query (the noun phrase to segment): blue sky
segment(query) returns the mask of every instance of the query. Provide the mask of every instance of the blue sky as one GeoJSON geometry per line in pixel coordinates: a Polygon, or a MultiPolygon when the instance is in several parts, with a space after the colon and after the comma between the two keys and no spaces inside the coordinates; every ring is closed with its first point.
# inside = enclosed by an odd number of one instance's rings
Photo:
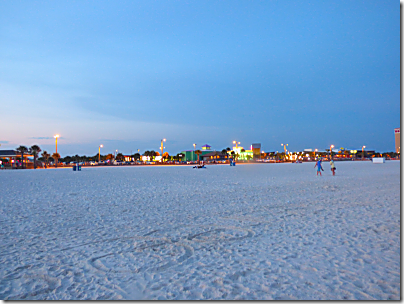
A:
{"type": "Polygon", "coordinates": [[[117,150],[125,153],[158,149],[162,138],[167,138],[166,149],[171,155],[206,143],[219,150],[230,146],[233,140],[240,141],[242,146],[248,147],[254,142],[260,142],[265,151],[282,150],[281,143],[288,143],[291,151],[309,148],[324,149],[330,145],[358,149],[363,145],[379,151],[394,151],[394,129],[400,125],[400,1],[160,1],[4,1],[0,3],[0,103],[2,111],[0,139],[1,148],[15,148],[20,145],[38,144],[49,152],[54,150],[54,135],[59,133],[58,151],[62,155],[98,153],[98,145],[103,144],[103,154],[117,150]]]}

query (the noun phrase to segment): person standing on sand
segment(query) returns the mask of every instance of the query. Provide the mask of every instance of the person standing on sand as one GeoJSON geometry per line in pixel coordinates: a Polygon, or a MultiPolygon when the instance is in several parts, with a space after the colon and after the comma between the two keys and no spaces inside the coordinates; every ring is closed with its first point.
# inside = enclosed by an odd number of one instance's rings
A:
{"type": "Polygon", "coordinates": [[[315,164],[314,169],[317,165],[317,176],[320,172],[320,176],[322,176],[321,171],[321,170],[324,171],[321,164],[321,159],[320,159],[316,162],[316,166],[315,164]]]}
{"type": "Polygon", "coordinates": [[[333,176],[335,176],[335,172],[336,168],[333,160],[331,159],[330,163],[331,167],[331,170],[333,174],[333,176]]]}

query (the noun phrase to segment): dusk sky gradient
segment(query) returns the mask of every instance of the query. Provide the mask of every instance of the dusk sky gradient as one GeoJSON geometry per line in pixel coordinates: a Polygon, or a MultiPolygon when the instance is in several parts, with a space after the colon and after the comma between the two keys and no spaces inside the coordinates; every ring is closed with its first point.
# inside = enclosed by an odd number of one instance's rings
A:
{"type": "Polygon", "coordinates": [[[166,150],[171,154],[208,144],[217,150],[232,146],[232,140],[240,141],[242,147],[249,148],[252,143],[261,143],[264,151],[281,151],[281,143],[288,143],[291,152],[308,148],[324,150],[331,144],[350,149],[359,149],[364,145],[375,151],[394,151],[394,128],[400,127],[400,2],[388,0],[378,1],[167,1],[143,1],[0,1],[0,103],[1,107],[0,138],[1,149],[14,149],[21,145],[38,144],[44,151],[54,152],[54,135],[59,133],[58,151],[62,156],[76,154],[96,155],[99,145],[103,143],[102,155],[117,150],[125,154],[159,149],[161,138],[167,138],[166,150]]]}

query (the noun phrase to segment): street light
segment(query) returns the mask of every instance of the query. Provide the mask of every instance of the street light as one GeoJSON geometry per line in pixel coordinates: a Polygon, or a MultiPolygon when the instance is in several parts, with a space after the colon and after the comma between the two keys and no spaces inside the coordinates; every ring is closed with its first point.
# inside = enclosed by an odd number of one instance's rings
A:
{"type": "MultiPolygon", "coordinates": [[[[161,156],[163,156],[163,151],[164,147],[163,144],[166,140],[167,139],[162,139],[161,142],[161,156]]],[[[162,157],[161,160],[162,162],[162,157]]]]}
{"type": "Polygon", "coordinates": [[[363,146],[362,149],[362,161],[364,158],[364,148],[366,148],[366,146],[363,146]]]}
{"type": "Polygon", "coordinates": [[[238,148],[238,144],[240,144],[240,142],[234,141],[233,140],[233,144],[237,145],[236,146],[236,148],[238,148]]]}
{"type": "Polygon", "coordinates": [[[57,134],[53,137],[55,138],[56,152],[57,154],[57,139],[60,137],[59,134],[57,134]]]}
{"type": "Polygon", "coordinates": [[[100,162],[100,148],[104,147],[102,146],[104,145],[100,145],[99,148],[99,161],[97,162],[100,162]]]}
{"type": "Polygon", "coordinates": [[[286,155],[287,150],[286,147],[287,146],[289,145],[287,144],[284,145],[283,143],[280,145],[284,147],[284,151],[286,155]]]}
{"type": "Polygon", "coordinates": [[[334,145],[331,145],[330,148],[330,160],[332,160],[332,148],[334,148],[334,145]]]}

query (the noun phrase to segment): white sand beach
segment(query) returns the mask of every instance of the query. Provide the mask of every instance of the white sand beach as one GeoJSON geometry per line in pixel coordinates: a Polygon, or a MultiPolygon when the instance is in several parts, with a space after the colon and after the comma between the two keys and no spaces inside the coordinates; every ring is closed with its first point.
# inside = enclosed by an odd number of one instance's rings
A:
{"type": "Polygon", "coordinates": [[[373,164],[369,162],[336,162],[336,176],[331,176],[330,165],[324,162],[323,177],[317,176],[313,163],[293,164],[254,164],[231,166],[210,166],[206,169],[194,169],[188,166],[144,167],[83,168],[81,172],[74,172],[70,169],[44,170],[0,170],[0,300],[172,299],[279,300],[283,299],[316,300],[400,300],[400,161],[389,161],[384,164],[373,164]]]}

